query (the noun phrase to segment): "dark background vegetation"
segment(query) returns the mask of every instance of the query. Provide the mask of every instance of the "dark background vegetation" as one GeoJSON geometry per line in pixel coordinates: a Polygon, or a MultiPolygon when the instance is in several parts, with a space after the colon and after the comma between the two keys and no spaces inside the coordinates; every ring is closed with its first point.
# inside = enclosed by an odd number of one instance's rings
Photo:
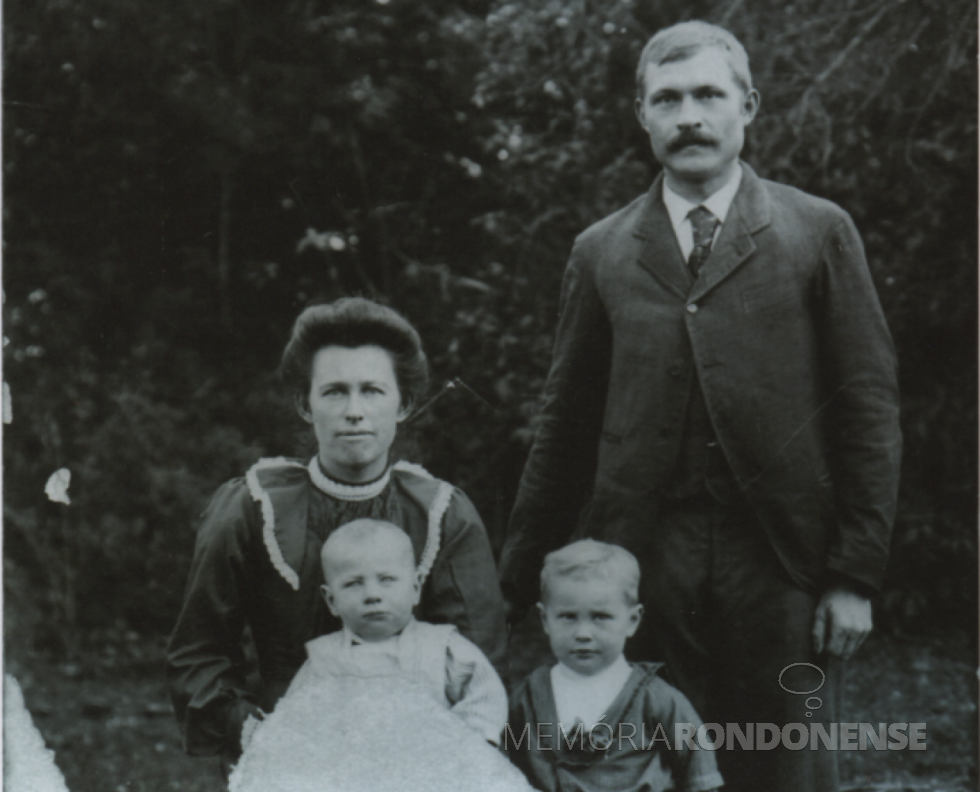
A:
{"type": "Polygon", "coordinates": [[[308,302],[357,293],[384,300],[406,314],[422,332],[433,365],[434,389],[459,378],[403,438],[407,454],[472,495],[498,547],[534,428],[556,320],[560,279],[574,235],[645,190],[657,168],[632,112],[634,67],[642,45],[654,30],[687,17],[727,25],[746,45],[763,102],[743,156],[761,174],[838,202],[857,222],[899,353],[906,444],[900,505],[888,582],[876,612],[888,635],[941,640],[975,633],[977,606],[977,73],[977,7],[971,0],[567,0],[235,0],[4,0],[4,376],[12,395],[13,421],[4,432],[4,591],[7,658],[48,658],[75,667],[94,651],[141,659],[174,624],[193,545],[195,518],[216,486],[264,455],[306,453],[299,426],[273,372],[293,318],[308,302]],[[72,472],[70,507],[51,503],[43,492],[48,475],[64,466],[72,472]]]}

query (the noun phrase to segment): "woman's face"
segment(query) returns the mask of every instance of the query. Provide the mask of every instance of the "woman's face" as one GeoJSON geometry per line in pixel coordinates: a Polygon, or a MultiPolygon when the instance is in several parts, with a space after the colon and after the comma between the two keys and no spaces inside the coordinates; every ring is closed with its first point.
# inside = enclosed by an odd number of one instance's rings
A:
{"type": "Polygon", "coordinates": [[[318,441],[320,463],[330,476],[345,482],[360,483],[371,481],[382,475],[387,465],[389,449],[394,439],[398,423],[406,417],[390,354],[381,347],[371,345],[352,348],[337,346],[322,347],[314,356],[311,367],[311,384],[307,405],[300,408],[301,415],[312,424],[318,441]]]}

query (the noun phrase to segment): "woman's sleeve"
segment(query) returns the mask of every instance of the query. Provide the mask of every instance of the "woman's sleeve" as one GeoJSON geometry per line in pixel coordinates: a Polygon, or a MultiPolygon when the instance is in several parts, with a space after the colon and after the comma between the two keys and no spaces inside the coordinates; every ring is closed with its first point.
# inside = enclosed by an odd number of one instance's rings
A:
{"type": "Polygon", "coordinates": [[[184,748],[191,755],[211,755],[221,753],[237,753],[241,725],[249,713],[258,709],[246,687],[246,662],[242,643],[244,626],[243,594],[249,590],[247,561],[251,536],[250,525],[256,513],[243,480],[234,480],[220,488],[207,507],[199,530],[182,609],[168,646],[168,679],[173,707],[184,738],[184,748]]]}
{"type": "Polygon", "coordinates": [[[484,653],[501,676],[505,675],[507,640],[502,597],[489,540],[482,522],[470,500],[458,488],[453,495],[443,521],[441,546],[423,593],[420,616],[424,621],[452,624],[484,653]]]}
{"type": "Polygon", "coordinates": [[[546,779],[552,778],[551,789],[557,788],[557,779],[553,778],[554,772],[550,760],[555,758],[551,751],[533,751],[536,729],[534,721],[529,681],[525,679],[510,697],[508,715],[508,720],[505,726],[501,748],[508,758],[526,777],[529,783],[536,789],[549,789],[546,779]]]}

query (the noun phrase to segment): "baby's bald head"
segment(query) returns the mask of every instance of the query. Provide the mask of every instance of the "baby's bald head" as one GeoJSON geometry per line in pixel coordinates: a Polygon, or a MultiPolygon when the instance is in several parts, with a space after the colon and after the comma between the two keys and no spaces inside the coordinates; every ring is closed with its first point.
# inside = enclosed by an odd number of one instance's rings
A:
{"type": "Polygon", "coordinates": [[[411,540],[404,530],[392,523],[376,519],[364,518],[344,524],[331,533],[321,549],[321,558],[326,584],[330,584],[332,575],[345,564],[365,556],[384,557],[393,563],[406,566],[414,572],[415,562],[414,550],[411,540]]]}

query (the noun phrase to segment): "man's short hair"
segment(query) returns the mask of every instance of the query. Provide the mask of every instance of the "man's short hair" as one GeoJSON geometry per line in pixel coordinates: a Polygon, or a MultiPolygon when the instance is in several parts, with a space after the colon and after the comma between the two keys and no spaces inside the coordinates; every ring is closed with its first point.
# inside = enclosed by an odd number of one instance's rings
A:
{"type": "Polygon", "coordinates": [[[656,33],[646,44],[639,59],[636,75],[637,92],[640,99],[644,99],[646,67],[650,64],[661,65],[691,58],[703,49],[714,48],[721,50],[730,65],[734,78],[747,94],[753,88],[748,56],[742,44],[728,31],[716,25],[696,20],[677,24],[656,33]]]}
{"type": "Polygon", "coordinates": [[[637,604],[640,573],[639,565],[633,554],[619,546],[584,538],[546,555],[540,578],[541,601],[547,605],[552,582],[559,578],[577,580],[600,579],[614,581],[621,584],[626,601],[631,606],[637,604]]]}
{"type": "Polygon", "coordinates": [[[410,537],[402,528],[390,522],[369,518],[361,518],[342,525],[332,532],[322,546],[320,557],[325,577],[329,560],[335,557],[340,549],[359,545],[371,540],[380,539],[388,543],[400,545],[406,557],[406,562],[414,566],[415,562],[414,550],[410,537]]]}

